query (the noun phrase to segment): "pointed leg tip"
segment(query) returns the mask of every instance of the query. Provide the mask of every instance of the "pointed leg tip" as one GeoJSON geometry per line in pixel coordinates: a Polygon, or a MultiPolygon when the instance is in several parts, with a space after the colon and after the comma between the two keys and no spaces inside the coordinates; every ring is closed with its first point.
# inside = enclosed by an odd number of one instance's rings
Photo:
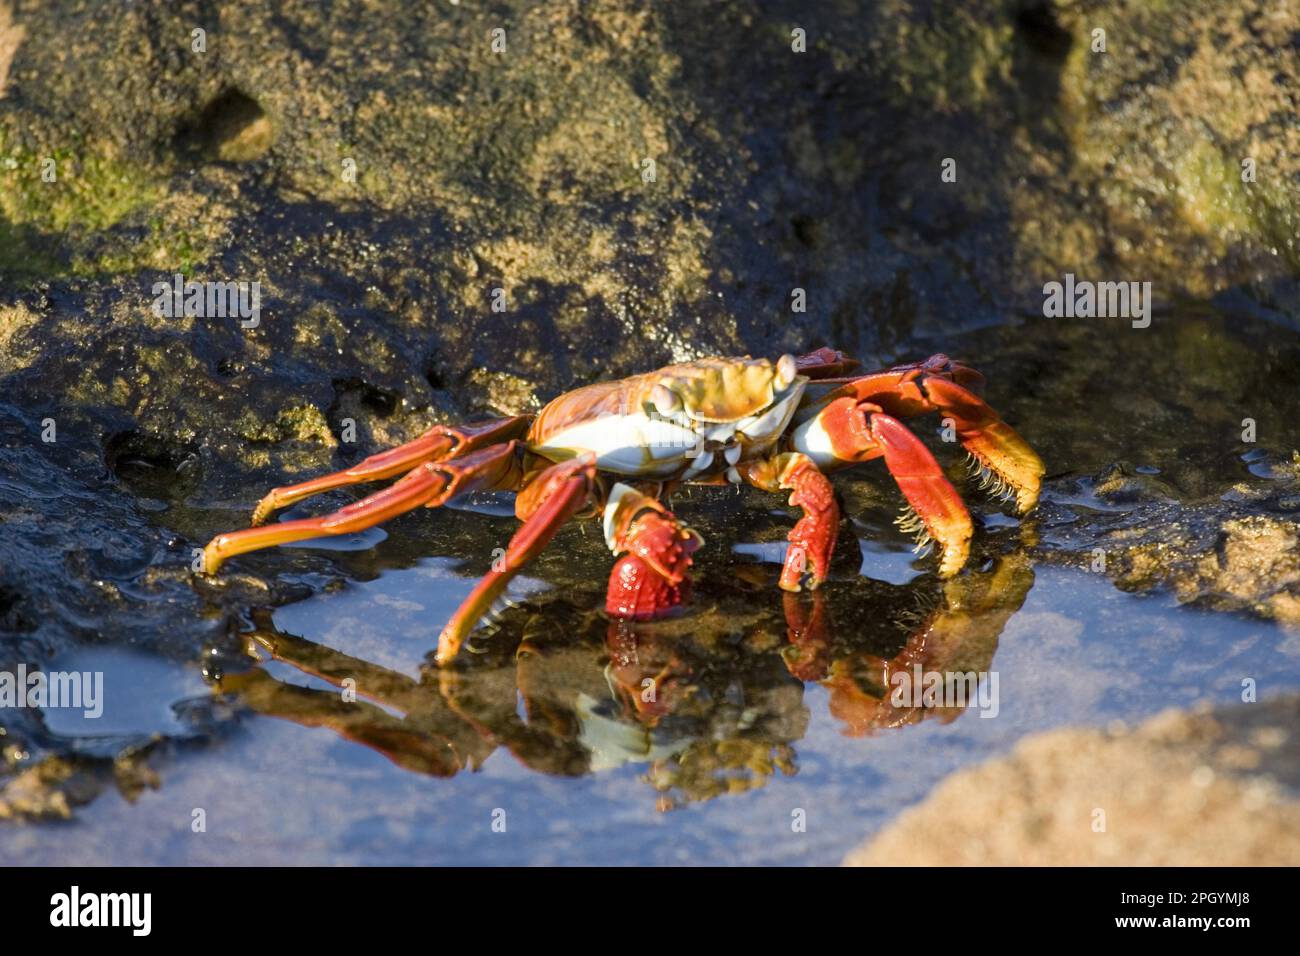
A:
{"type": "Polygon", "coordinates": [[[449,633],[449,629],[444,629],[439,637],[434,659],[435,665],[440,668],[445,668],[451,665],[457,656],[461,641],[458,635],[449,633]]]}
{"type": "Polygon", "coordinates": [[[966,564],[969,558],[969,537],[957,543],[941,546],[938,576],[944,579],[953,577],[959,573],[966,564]]]}
{"type": "Polygon", "coordinates": [[[218,536],[205,547],[201,564],[200,573],[209,576],[214,576],[218,571],[224,562],[218,551],[223,536],[218,536]]]}
{"type": "Polygon", "coordinates": [[[444,626],[438,635],[434,660],[437,667],[446,668],[453,664],[478,623],[505,587],[504,575],[490,575],[480,581],[475,591],[444,626]]]}
{"type": "Polygon", "coordinates": [[[1024,516],[1030,513],[1037,505],[1039,499],[1041,488],[1037,484],[1031,488],[1022,488],[1018,490],[1016,497],[1016,508],[1017,512],[1020,516],[1024,516]]]}

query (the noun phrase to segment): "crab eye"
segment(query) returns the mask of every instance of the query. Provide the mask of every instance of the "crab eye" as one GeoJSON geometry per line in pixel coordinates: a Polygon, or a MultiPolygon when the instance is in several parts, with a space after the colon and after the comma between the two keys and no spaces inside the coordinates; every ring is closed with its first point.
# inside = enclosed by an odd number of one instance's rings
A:
{"type": "Polygon", "coordinates": [[[660,383],[653,387],[650,397],[651,402],[660,415],[670,416],[681,408],[681,401],[678,395],[668,387],[660,383]]]}
{"type": "Polygon", "coordinates": [[[790,354],[783,354],[776,364],[776,382],[778,389],[785,389],[793,382],[798,373],[798,367],[795,357],[790,354]]]}

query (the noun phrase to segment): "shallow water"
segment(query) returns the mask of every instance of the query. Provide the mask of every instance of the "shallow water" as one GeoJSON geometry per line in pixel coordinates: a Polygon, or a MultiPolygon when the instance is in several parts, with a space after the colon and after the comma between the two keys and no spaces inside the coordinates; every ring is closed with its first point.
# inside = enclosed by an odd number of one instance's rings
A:
{"type": "MultiPolygon", "coordinates": [[[[831,863],[954,770],[1007,750],[1025,733],[1066,724],[1136,721],[1165,707],[1238,700],[1244,677],[1258,679],[1262,695],[1300,686],[1300,640],[1269,624],[1177,607],[1170,598],[1127,596],[1094,574],[1029,564],[1013,550],[947,592],[926,573],[899,587],[841,580],[827,609],[837,616],[915,602],[947,606],[929,618],[927,666],[987,667],[998,674],[997,714],[934,711],[917,723],[889,727],[900,715],[882,715],[836,679],[804,683],[792,676],[780,623],[780,596],[753,589],[731,595],[706,576],[695,616],[602,641],[603,621],[531,580],[518,590],[534,599],[501,614],[497,631],[450,684],[424,664],[441,619],[473,583],[436,558],[282,608],[254,642],[267,663],[223,680],[223,689],[254,712],[200,758],[168,765],[161,789],[144,791],[134,807],[112,792],[82,810],[76,824],[10,831],[6,839],[9,862],[334,863],[538,862],[647,863],[831,863]],[[653,728],[616,692],[606,665],[634,639],[641,674],[671,663],[679,684],[661,683],[665,713],[653,728]],[[355,675],[358,692],[386,698],[361,720],[349,715],[339,691],[319,675],[355,675]],[[691,647],[692,619],[716,629],[720,609],[739,624],[691,647]],[[207,832],[191,832],[196,807],[204,811],[207,832]]],[[[177,716],[151,713],[181,695],[206,693],[197,668],[165,667],[104,654],[56,664],[104,668],[109,688],[132,684],[135,697],[110,696],[100,732],[175,731],[177,716]]],[[[828,659],[869,685],[879,659],[908,640],[896,626],[856,617],[851,628],[834,630],[828,659]]],[[[756,578],[776,577],[773,565],[737,567],[756,578]]],[[[76,735],[78,725],[59,720],[50,729],[76,735]]]]}

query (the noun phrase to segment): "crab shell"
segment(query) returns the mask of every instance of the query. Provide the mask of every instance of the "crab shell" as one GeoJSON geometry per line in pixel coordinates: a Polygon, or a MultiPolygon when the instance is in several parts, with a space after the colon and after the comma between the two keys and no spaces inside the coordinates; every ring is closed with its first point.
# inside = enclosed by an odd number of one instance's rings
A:
{"type": "Polygon", "coordinates": [[[549,403],[537,416],[526,438],[531,451],[552,461],[563,461],[585,452],[594,453],[601,471],[651,480],[696,479],[726,472],[729,481],[740,481],[735,464],[767,455],[785,431],[810,380],[799,374],[794,357],[787,355],[774,363],[766,359],[704,359],[609,383],[595,384],[566,393],[549,403]]]}

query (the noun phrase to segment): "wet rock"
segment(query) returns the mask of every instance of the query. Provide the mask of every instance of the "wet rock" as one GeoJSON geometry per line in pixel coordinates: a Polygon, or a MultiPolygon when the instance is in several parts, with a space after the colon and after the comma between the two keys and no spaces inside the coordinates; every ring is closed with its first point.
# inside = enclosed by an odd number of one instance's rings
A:
{"type": "Polygon", "coordinates": [[[1064,65],[1062,76],[1063,121],[1073,148],[1076,183],[1094,183],[1094,203],[1115,269],[1155,281],[1160,287],[1203,296],[1244,282],[1255,286],[1263,300],[1275,297],[1269,288],[1281,282],[1295,318],[1294,280],[1300,256],[1296,242],[1300,188],[1295,165],[1300,136],[1293,121],[1300,84],[1300,61],[1294,44],[1300,13],[1287,3],[1228,5],[1206,2],[1165,6],[1130,1],[1113,3],[1057,4],[1061,23],[1077,35],[1100,28],[1106,31],[1107,53],[1094,55],[1086,43],[1077,44],[1064,65]]]}
{"type": "Polygon", "coordinates": [[[67,794],[57,786],[66,780],[71,772],[65,763],[53,758],[47,763],[24,771],[6,785],[0,797],[0,819],[66,820],[72,817],[72,809],[67,794]]]}
{"type": "Polygon", "coordinates": [[[1294,272],[1292,96],[1295,65],[1289,10],[1199,3],[1194,14],[1120,2],[1073,5],[1010,0],[974,13],[957,4],[861,3],[831,12],[747,1],[646,11],[612,1],[370,13],[362,5],[244,4],[214,12],[197,3],[119,12],[81,3],[50,10],[18,4],[8,31],[12,79],[0,120],[0,148],[11,165],[3,218],[24,247],[85,275],[181,267],[276,280],[286,311],[301,312],[318,300],[313,284],[293,280],[276,249],[301,253],[324,237],[322,269],[367,288],[366,319],[409,326],[442,353],[451,377],[485,364],[549,387],[717,348],[771,351],[827,341],[866,353],[920,330],[949,330],[994,318],[1009,304],[1041,305],[1041,283],[1066,271],[1155,280],[1160,297],[1271,283],[1294,272]],[[294,230],[275,200],[311,199],[339,212],[331,227],[294,230]],[[1257,160],[1256,183],[1240,182],[1238,154],[1257,160]],[[792,288],[810,292],[808,312],[790,311],[792,288]],[[347,228],[351,248],[331,248],[330,229],[347,228]],[[939,178],[944,159],[958,163],[955,184],[939,178]],[[44,160],[55,160],[59,186],[42,180],[44,160]],[[1093,52],[1096,28],[1108,29],[1106,52],[1093,52]],[[246,249],[249,228],[267,248],[246,249]],[[507,311],[489,309],[499,288],[507,311]]]}
{"type": "Polygon", "coordinates": [[[1049,560],[1063,560],[1085,569],[1106,574],[1121,588],[1138,592],[1165,586],[1183,602],[1215,610],[1244,612],[1292,626],[1300,626],[1300,522],[1251,512],[1239,505],[1217,503],[1190,507],[1171,504],[1137,510],[1118,523],[1082,526],[1057,541],[1068,542],[1062,550],[1052,549],[1043,554],[1049,560]]]}
{"type": "Polygon", "coordinates": [[[1064,729],[1025,738],[1009,756],[950,776],[920,805],[909,810],[846,859],[846,864],[863,866],[1038,865],[1252,866],[1293,865],[1300,861],[1300,766],[1293,740],[1300,731],[1300,698],[1292,696],[1210,712],[1167,711],[1133,730],[1064,729]]]}
{"type": "Polygon", "coordinates": [[[1169,527],[1145,529],[1137,541],[1121,544],[1121,564],[1115,579],[1123,587],[1138,589],[1166,583],[1182,601],[1223,610],[1246,611],[1293,626],[1300,626],[1300,523],[1261,515],[1231,516],[1204,514],[1181,518],[1182,524],[1171,533],[1169,527]]]}
{"type": "Polygon", "coordinates": [[[38,354],[38,345],[27,339],[25,347],[20,348],[18,343],[19,333],[28,330],[39,322],[40,315],[24,303],[19,302],[12,306],[0,308],[0,375],[20,370],[33,362],[38,354]]]}
{"type": "Polygon", "coordinates": [[[50,756],[20,770],[7,780],[0,764],[0,820],[27,822],[66,820],[73,818],[76,808],[88,804],[106,790],[115,789],[125,799],[132,802],[147,788],[157,788],[160,783],[159,777],[147,762],[152,747],[127,748],[113,759],[80,756],[50,756]]]}
{"type": "Polygon", "coordinates": [[[13,23],[12,14],[7,4],[0,3],[0,99],[4,96],[6,82],[11,62],[14,54],[24,37],[24,33],[21,28],[13,23]]]}
{"type": "Polygon", "coordinates": [[[1294,474],[1280,478],[1272,487],[1241,483],[1223,496],[1224,500],[1188,507],[1167,505],[1143,511],[1123,528],[1102,533],[1095,543],[1107,556],[1109,573],[1119,586],[1135,591],[1166,585],[1182,602],[1219,610],[1241,611],[1300,627],[1300,521],[1277,512],[1300,491],[1300,482],[1294,474]]]}
{"type": "Polygon", "coordinates": [[[1225,522],[1215,558],[1204,557],[1198,564],[1197,570],[1212,582],[1215,589],[1243,601],[1267,601],[1274,616],[1291,624],[1300,624],[1300,526],[1293,522],[1284,522],[1262,516],[1251,517],[1225,522]],[[1268,582],[1273,593],[1260,595],[1260,582],[1268,582]]]}

